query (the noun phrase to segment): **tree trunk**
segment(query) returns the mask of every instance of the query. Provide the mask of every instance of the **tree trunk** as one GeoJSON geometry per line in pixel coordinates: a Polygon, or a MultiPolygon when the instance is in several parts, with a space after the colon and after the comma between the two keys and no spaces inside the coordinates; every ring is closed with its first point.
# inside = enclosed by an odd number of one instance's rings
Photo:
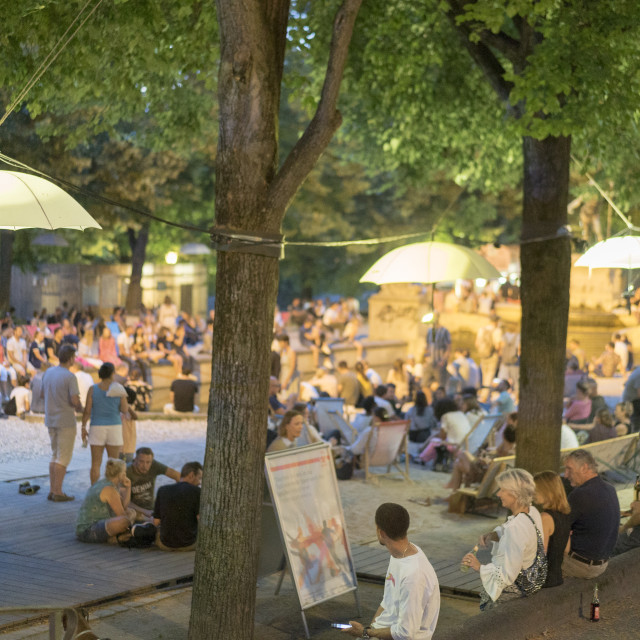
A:
{"type": "Polygon", "coordinates": [[[2,276],[0,279],[0,311],[8,311],[10,307],[11,271],[13,262],[12,258],[13,254],[14,231],[2,230],[0,233],[0,272],[2,276]]]}
{"type": "MultiPolygon", "coordinates": [[[[189,636],[190,640],[225,637],[241,640],[253,638],[266,429],[273,315],[278,285],[278,258],[251,253],[219,252],[216,279],[216,326],[214,334],[211,390],[209,400],[207,438],[189,636]]],[[[217,1],[221,49],[219,81],[220,130],[216,166],[216,234],[230,232],[262,238],[279,234],[287,206],[333,136],[341,120],[336,104],[351,36],[361,0],[344,0],[335,18],[326,77],[316,115],[278,171],[278,117],[290,0],[245,0],[241,2],[217,1]]]]}
{"type": "MultiPolygon", "coordinates": [[[[241,640],[253,638],[263,474],[263,458],[265,453],[270,344],[278,279],[278,259],[244,253],[219,252],[216,279],[216,325],[214,337],[206,451],[189,636],[190,640],[230,637],[241,640]]],[[[261,2],[244,4],[217,2],[221,36],[221,59],[219,77],[220,132],[216,165],[216,225],[256,234],[279,233],[282,216],[266,207],[267,192],[277,170],[277,126],[282,67],[278,65],[277,49],[284,46],[289,2],[270,2],[284,10],[284,23],[278,29],[265,23],[261,2]]]]}
{"type": "Polygon", "coordinates": [[[129,227],[128,232],[132,255],[131,262],[131,273],[125,306],[127,314],[134,315],[139,314],[142,306],[142,288],[141,283],[143,266],[145,261],[147,244],[149,235],[149,224],[145,223],[141,228],[136,235],[134,230],[129,227]]]}
{"type": "Polygon", "coordinates": [[[561,230],[567,223],[567,212],[570,154],[570,137],[548,137],[540,141],[526,136],[523,140],[524,166],[524,192],[521,257],[522,351],[520,370],[520,399],[518,417],[518,442],[516,460],[517,465],[533,473],[543,470],[559,470],[560,433],[561,429],[567,328],[568,323],[571,256],[570,238],[561,230]]]}

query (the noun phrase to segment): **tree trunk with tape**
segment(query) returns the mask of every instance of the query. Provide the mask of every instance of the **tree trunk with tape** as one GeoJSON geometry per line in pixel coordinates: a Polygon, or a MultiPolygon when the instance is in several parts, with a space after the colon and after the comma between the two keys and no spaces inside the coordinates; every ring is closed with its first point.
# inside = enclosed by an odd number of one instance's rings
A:
{"type": "Polygon", "coordinates": [[[216,223],[211,235],[219,249],[216,282],[216,311],[204,476],[189,639],[232,637],[236,640],[252,639],[260,536],[260,507],[262,493],[273,316],[278,284],[278,259],[272,238],[278,238],[287,206],[329,142],[340,123],[336,102],[352,31],[361,0],[345,0],[337,15],[326,80],[316,115],[282,166],[278,167],[278,118],[289,12],[289,0],[249,0],[242,3],[217,3],[221,43],[219,82],[220,127],[216,172],[216,223]]]}

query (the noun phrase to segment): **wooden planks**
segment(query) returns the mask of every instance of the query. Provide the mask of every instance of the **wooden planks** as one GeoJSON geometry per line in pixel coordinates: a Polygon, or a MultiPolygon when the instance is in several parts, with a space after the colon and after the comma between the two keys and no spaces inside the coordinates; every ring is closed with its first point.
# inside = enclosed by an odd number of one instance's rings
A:
{"type": "MultiPolygon", "coordinates": [[[[449,595],[462,595],[470,597],[479,597],[481,586],[481,581],[478,573],[474,571],[464,572],[460,571],[460,561],[453,562],[449,559],[439,560],[430,559],[438,578],[441,593],[449,595]]],[[[389,562],[389,554],[386,549],[357,545],[350,545],[357,575],[360,579],[373,580],[384,583],[389,562]]]]}
{"type": "MultiPolygon", "coordinates": [[[[147,589],[157,585],[188,579],[193,575],[194,552],[180,553],[164,553],[154,548],[128,550],[117,546],[79,543],[75,537],[75,520],[81,501],[52,504],[46,500],[46,493],[33,496],[24,496],[17,493],[17,483],[0,483],[0,602],[2,606],[81,606],[147,589]]],[[[0,615],[0,628],[25,618],[38,617],[33,614],[0,615]]]]}

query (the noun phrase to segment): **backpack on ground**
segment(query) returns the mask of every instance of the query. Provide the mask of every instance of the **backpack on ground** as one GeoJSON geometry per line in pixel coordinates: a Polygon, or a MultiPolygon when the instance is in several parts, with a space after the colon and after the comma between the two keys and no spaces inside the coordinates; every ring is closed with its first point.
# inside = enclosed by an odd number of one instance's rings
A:
{"type": "Polygon", "coordinates": [[[3,410],[6,415],[15,416],[17,415],[17,406],[15,397],[12,397],[2,405],[3,410]]]}

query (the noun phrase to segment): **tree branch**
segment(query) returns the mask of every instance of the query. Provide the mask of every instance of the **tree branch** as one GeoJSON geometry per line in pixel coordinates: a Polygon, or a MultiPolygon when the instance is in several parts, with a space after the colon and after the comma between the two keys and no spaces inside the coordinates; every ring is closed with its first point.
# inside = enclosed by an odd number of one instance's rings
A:
{"type": "Polygon", "coordinates": [[[505,55],[512,63],[520,54],[520,42],[503,32],[500,32],[496,34],[487,30],[482,30],[478,34],[482,42],[490,47],[496,49],[505,55]]]}
{"type": "MultiPolygon", "coordinates": [[[[461,39],[462,43],[469,52],[472,58],[484,73],[500,100],[504,102],[507,110],[517,116],[519,110],[511,104],[509,98],[514,85],[504,79],[505,69],[485,42],[476,43],[471,41],[472,30],[467,23],[459,23],[456,18],[464,14],[464,9],[454,0],[449,0],[450,10],[446,14],[461,39]]],[[[502,46],[506,46],[503,41],[502,46]]]]}
{"type": "Polygon", "coordinates": [[[344,0],[335,17],[327,69],[320,100],[315,114],[307,128],[285,160],[270,186],[266,205],[268,209],[283,213],[301,185],[329,143],[342,121],[341,115],[337,109],[337,101],[355,22],[362,0],[344,0]]]}

